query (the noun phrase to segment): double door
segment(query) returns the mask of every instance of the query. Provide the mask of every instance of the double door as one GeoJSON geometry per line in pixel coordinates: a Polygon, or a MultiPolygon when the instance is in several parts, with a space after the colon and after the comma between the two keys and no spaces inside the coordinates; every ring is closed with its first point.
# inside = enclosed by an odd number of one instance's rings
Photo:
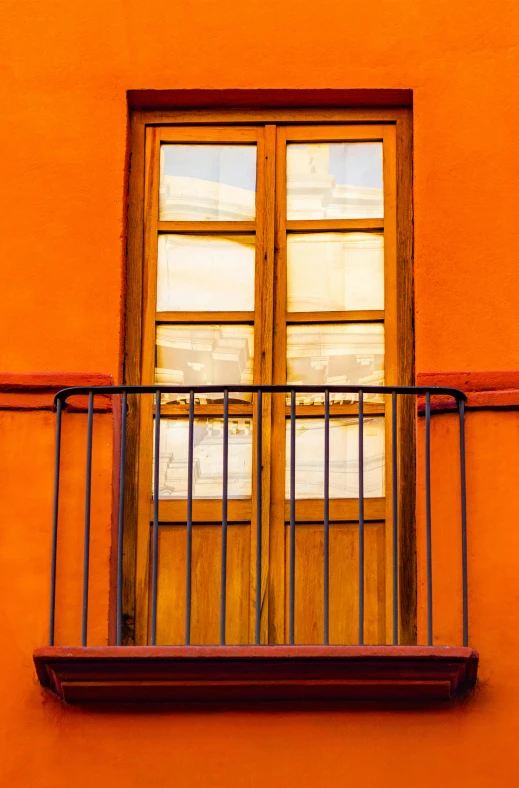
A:
{"type": "MultiPolygon", "coordinates": [[[[148,643],[154,616],[156,644],[184,644],[188,614],[190,644],[220,644],[246,644],[254,642],[258,615],[261,643],[289,643],[291,580],[294,576],[293,642],[312,645],[325,641],[325,603],[327,599],[329,643],[357,643],[359,635],[359,410],[357,394],[329,394],[328,440],[326,434],[324,393],[297,393],[292,413],[290,394],[262,395],[261,440],[258,444],[258,396],[232,388],[257,384],[341,386],[398,384],[398,358],[396,226],[396,140],[394,124],[279,125],[270,123],[234,126],[152,126],[146,130],[142,362],[140,383],[193,387],[194,423],[189,431],[190,394],[166,393],[161,396],[159,457],[154,452],[155,401],[149,396],[140,397],[136,611],[136,642],[148,643]],[[325,528],[325,442],[328,454],[329,528],[325,528]],[[210,385],[228,387],[228,418],[225,422],[223,394],[206,390],[210,385]],[[292,481],[290,456],[296,446],[292,481]],[[188,490],[191,485],[192,501],[188,518],[188,490]],[[226,597],[222,631],[222,592],[226,597]],[[225,576],[222,572],[222,547],[225,551],[225,576]],[[192,474],[188,471],[192,439],[192,474]],[[224,475],[224,443],[228,448],[224,475]]],[[[363,412],[364,571],[363,638],[366,643],[390,642],[392,627],[392,474],[391,397],[365,393],[363,412]]]]}

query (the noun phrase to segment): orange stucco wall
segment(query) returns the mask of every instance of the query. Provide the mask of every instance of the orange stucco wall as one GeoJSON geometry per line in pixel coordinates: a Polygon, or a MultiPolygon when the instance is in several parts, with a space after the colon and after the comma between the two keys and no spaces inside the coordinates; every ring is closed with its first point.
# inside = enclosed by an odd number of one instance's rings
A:
{"type": "MultiPolygon", "coordinates": [[[[317,5],[296,0],[193,0],[189,2],[126,0],[4,0],[0,5],[0,50],[1,250],[0,368],[7,371],[92,371],[120,376],[127,135],[127,90],[194,88],[410,88],[414,97],[414,184],[417,371],[516,369],[519,365],[518,275],[519,222],[517,132],[519,117],[519,4],[514,0],[428,0],[361,3],[350,0],[321,0],[317,5]]],[[[207,713],[91,711],[65,707],[38,686],[31,651],[46,642],[53,423],[50,413],[2,412],[0,424],[0,786],[224,786],[354,784],[394,786],[511,786],[519,783],[519,681],[515,664],[519,637],[517,578],[519,574],[519,413],[471,413],[467,417],[472,645],[481,651],[480,687],[466,703],[449,709],[279,712],[237,711],[207,713]]],[[[109,522],[97,544],[108,546],[109,522]]],[[[106,432],[106,458],[112,450],[106,432]]]]}

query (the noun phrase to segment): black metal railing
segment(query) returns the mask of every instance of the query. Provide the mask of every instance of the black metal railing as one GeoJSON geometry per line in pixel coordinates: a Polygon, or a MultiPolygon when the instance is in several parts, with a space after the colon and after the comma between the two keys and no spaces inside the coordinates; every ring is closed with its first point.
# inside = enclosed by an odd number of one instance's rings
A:
{"type": "Polygon", "coordinates": [[[356,405],[354,418],[358,419],[358,645],[364,644],[365,616],[365,542],[364,431],[366,399],[383,394],[391,404],[391,424],[387,426],[391,435],[392,639],[395,646],[399,641],[399,462],[401,448],[398,441],[399,401],[406,397],[421,405],[413,412],[423,418],[424,433],[425,539],[426,616],[427,644],[433,645],[433,568],[431,480],[431,417],[434,404],[438,399],[449,400],[459,422],[460,545],[461,553],[462,640],[464,646],[468,645],[468,596],[465,443],[465,395],[457,389],[433,387],[360,386],[301,386],[259,385],[243,386],[233,384],[228,386],[132,386],[80,387],[64,389],[56,395],[56,436],[53,509],[49,643],[53,646],[55,635],[56,597],[62,430],[63,414],[71,397],[88,397],[87,415],[81,633],[81,644],[87,645],[89,607],[93,438],[95,397],[120,398],[120,421],[118,425],[120,459],[117,524],[116,615],[116,645],[122,644],[123,600],[123,553],[125,518],[125,494],[127,462],[127,430],[128,396],[154,395],[153,516],[151,546],[151,592],[150,643],[156,645],[159,544],[160,430],[164,395],[181,395],[189,404],[187,442],[186,551],[185,644],[189,646],[191,639],[193,529],[193,500],[194,432],[196,401],[205,395],[220,394],[221,416],[223,420],[222,449],[220,624],[220,643],[224,646],[226,639],[228,502],[229,452],[229,394],[248,394],[255,405],[254,416],[255,425],[256,545],[255,565],[256,579],[254,642],[260,644],[261,616],[262,539],[263,406],[266,397],[276,394],[289,395],[290,403],[286,418],[290,425],[289,502],[289,570],[288,585],[289,645],[295,643],[296,513],[296,413],[298,395],[320,395],[323,407],[324,439],[323,465],[324,485],[322,502],[324,603],[323,607],[324,645],[329,645],[330,636],[330,421],[338,415],[330,412],[330,398],[343,395],[356,405]]]}

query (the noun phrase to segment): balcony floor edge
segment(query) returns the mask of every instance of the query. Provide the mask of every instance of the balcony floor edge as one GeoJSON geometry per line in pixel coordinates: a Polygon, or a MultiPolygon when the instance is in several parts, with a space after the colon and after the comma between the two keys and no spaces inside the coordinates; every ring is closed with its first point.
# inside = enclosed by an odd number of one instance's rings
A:
{"type": "Polygon", "coordinates": [[[268,646],[264,646],[68,647],[60,646],[39,648],[34,651],[34,660],[40,684],[49,688],[62,700],[69,703],[154,703],[158,702],[188,705],[210,703],[222,704],[280,702],[294,704],[305,702],[415,702],[449,701],[468,693],[476,683],[479,656],[474,649],[448,646],[268,646]]]}

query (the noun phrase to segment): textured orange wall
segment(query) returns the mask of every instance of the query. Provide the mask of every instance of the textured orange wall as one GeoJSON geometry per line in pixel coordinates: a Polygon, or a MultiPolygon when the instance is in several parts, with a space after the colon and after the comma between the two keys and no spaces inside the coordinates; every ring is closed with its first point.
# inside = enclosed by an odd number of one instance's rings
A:
{"type": "MultiPolygon", "coordinates": [[[[97,371],[119,376],[128,89],[223,88],[411,88],[414,92],[416,350],[417,371],[509,369],[519,368],[518,272],[519,224],[517,133],[519,117],[519,4],[514,0],[489,3],[482,0],[380,0],[373,4],[339,0],[305,3],[300,0],[194,0],[186,2],[127,0],[4,0],[0,5],[1,254],[0,367],[8,371],[97,371]]],[[[356,784],[394,786],[509,786],[519,782],[519,682],[515,665],[519,634],[517,578],[519,563],[519,414],[477,413],[468,415],[468,458],[472,644],[481,651],[481,687],[466,705],[433,711],[390,711],[173,713],[103,712],[63,707],[38,686],[30,654],[46,640],[53,420],[49,413],[0,413],[0,681],[0,786],[182,785],[205,786],[356,784]]]]}

